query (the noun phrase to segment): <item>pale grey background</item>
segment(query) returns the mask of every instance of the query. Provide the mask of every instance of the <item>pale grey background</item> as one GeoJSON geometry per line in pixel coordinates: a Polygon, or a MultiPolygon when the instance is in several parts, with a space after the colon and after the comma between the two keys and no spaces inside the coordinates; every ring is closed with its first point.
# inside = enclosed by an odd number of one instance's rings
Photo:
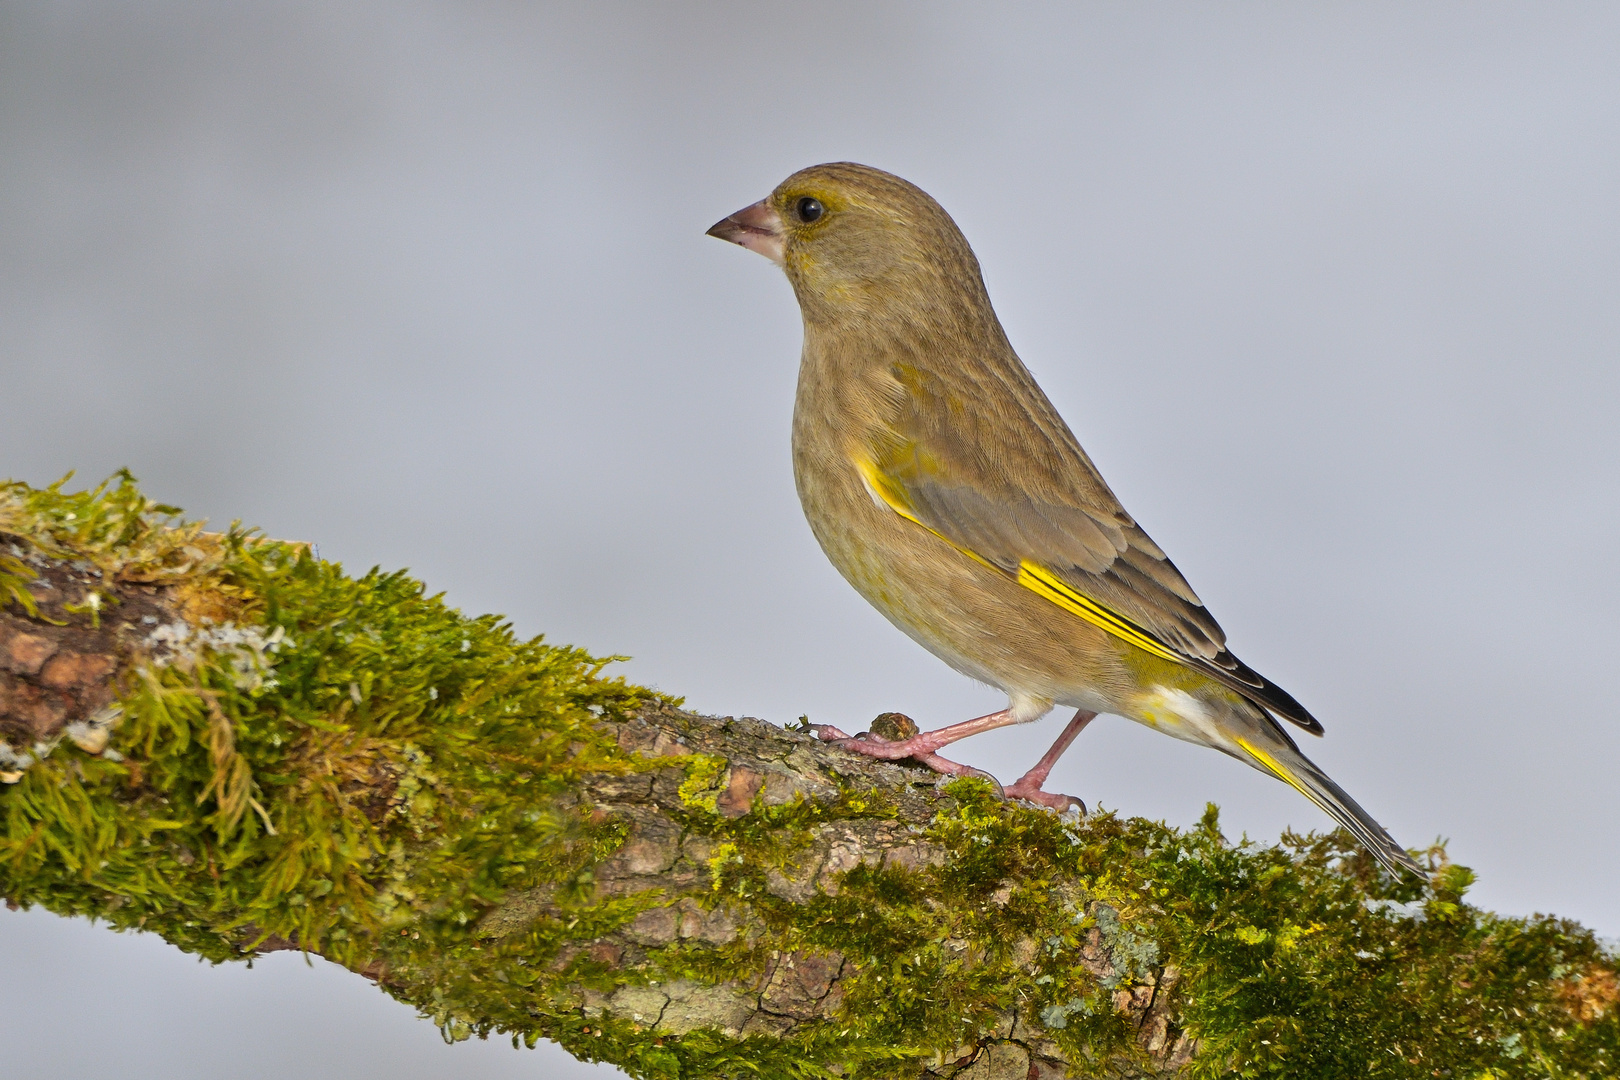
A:
{"type": "MultiPolygon", "coordinates": [[[[73,467],[87,482],[127,464],[155,497],[309,541],[352,568],[408,566],[468,611],[503,610],[526,632],[635,657],[623,671],[709,710],[860,725],[887,708],[944,723],[999,706],[892,629],[835,576],[804,527],[791,486],[787,435],[800,330],[789,287],[767,262],[701,233],[802,165],[850,158],[898,171],[940,198],[973,241],[1011,337],[1122,498],[1200,590],[1242,656],[1307,702],[1329,729],[1305,748],[1408,845],[1443,836],[1482,877],[1473,899],[1504,912],[1554,911],[1619,934],[1615,697],[1620,523],[1620,138],[1620,9],[1611,4],[700,4],[0,5],[0,473],[44,484],[73,467]]],[[[277,956],[254,968],[204,969],[165,945],[43,915],[0,913],[0,1002],[8,1076],[588,1076],[552,1047],[516,1054],[497,1042],[441,1048],[434,1029],[357,978],[277,956]]],[[[1218,756],[1109,718],[1093,726],[1053,779],[1091,802],[1185,825],[1214,799],[1232,836],[1328,824],[1288,788],[1218,756]]],[[[966,743],[963,757],[1015,776],[1055,733],[1057,721],[966,743]]]]}

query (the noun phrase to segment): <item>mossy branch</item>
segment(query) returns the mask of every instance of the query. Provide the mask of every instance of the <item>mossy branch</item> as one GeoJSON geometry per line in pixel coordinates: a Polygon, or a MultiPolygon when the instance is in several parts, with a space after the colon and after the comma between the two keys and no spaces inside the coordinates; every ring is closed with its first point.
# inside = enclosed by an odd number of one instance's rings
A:
{"type": "Polygon", "coordinates": [[[1578,925],[1551,918],[1499,918],[1461,899],[1472,875],[1432,850],[1433,887],[1390,881],[1342,836],[1286,837],[1271,848],[1225,841],[1213,810],[1191,831],[1100,813],[1084,820],[1005,803],[976,781],[940,786],[922,770],[858,758],[756,720],[697,717],[663,696],[603,675],[604,660],[516,635],[497,617],[463,617],[402,573],[351,576],[303,548],[236,529],[212,535],[146,499],[125,474],[87,492],[0,485],[0,893],[10,902],[147,930],[215,962],[297,947],[347,966],[424,1011],[450,1039],[500,1032],[519,1040],[555,1039],[574,1054],[648,1077],[1056,1077],[1060,1076],[1609,1077],[1620,1073],[1620,996],[1615,956],[1578,925]]]}

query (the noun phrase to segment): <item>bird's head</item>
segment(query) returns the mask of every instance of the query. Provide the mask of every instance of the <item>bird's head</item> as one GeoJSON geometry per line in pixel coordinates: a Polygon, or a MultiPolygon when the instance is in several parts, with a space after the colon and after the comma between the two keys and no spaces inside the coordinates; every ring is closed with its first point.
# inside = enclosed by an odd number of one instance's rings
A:
{"type": "Polygon", "coordinates": [[[805,168],[784,180],[768,197],[717,222],[707,233],[760,253],[783,267],[795,290],[808,325],[856,321],[867,323],[893,317],[935,319],[989,310],[976,259],[961,232],[943,208],[921,189],[892,174],[854,163],[832,163],[805,168]]]}

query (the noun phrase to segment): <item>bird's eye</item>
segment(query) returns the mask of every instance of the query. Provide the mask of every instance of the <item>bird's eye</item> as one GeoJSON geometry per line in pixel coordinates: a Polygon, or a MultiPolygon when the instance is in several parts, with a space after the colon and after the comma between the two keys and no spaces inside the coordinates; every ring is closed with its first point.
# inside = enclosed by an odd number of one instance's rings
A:
{"type": "Polygon", "coordinates": [[[816,199],[812,197],[803,197],[796,203],[796,213],[802,222],[811,223],[819,219],[824,211],[822,204],[816,199]]]}

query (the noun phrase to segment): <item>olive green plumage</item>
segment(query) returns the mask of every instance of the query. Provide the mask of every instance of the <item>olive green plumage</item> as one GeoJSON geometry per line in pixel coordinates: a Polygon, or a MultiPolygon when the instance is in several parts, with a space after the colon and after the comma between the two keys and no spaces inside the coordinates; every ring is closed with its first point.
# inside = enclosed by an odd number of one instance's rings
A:
{"type": "Polygon", "coordinates": [[[953,667],[1008,693],[1011,720],[1035,719],[1057,704],[1127,717],[1178,737],[1214,747],[1291,784],[1354,832],[1386,866],[1418,869],[1412,859],[1350,798],[1299,752],[1274,715],[1318,734],[1322,727],[1298,702],[1233,656],[1217,623],[1170,560],[1126,512],[1013,350],[994,312],[972,250],[948,214],[925,192],[897,177],[869,167],[839,162],[801,170],[764,200],[711,229],[781,264],[801,305],[805,334],[793,427],[793,467],[805,514],[826,555],[853,586],[898,627],[953,667]]]}

